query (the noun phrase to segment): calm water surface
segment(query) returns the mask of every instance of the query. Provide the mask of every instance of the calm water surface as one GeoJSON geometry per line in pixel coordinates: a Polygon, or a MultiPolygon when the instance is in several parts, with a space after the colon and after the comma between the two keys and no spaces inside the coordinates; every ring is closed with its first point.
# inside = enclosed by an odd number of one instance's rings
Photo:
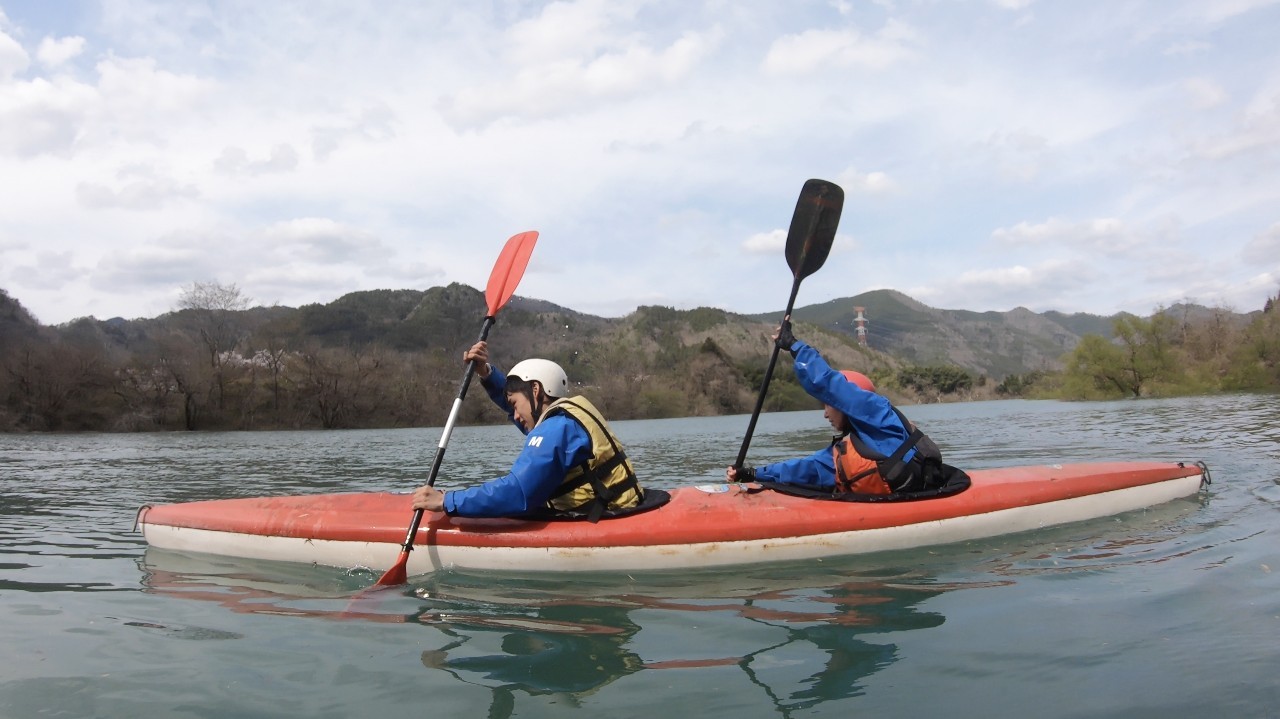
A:
{"type": "MultiPolygon", "coordinates": [[[[203,434],[0,436],[0,717],[545,717],[558,716],[846,717],[851,715],[981,717],[1270,717],[1280,714],[1280,554],[1276,530],[1280,498],[1280,399],[1247,395],[1111,403],[1001,402],[911,407],[906,412],[942,444],[950,462],[969,468],[1114,459],[1206,460],[1215,480],[1208,493],[1141,512],[991,540],[839,560],[728,571],[560,577],[441,574],[412,578],[409,586],[363,595],[377,573],[219,559],[150,550],[132,528],[142,503],[355,490],[409,490],[426,478],[439,430],[203,434]]],[[[747,417],[616,422],[644,479],[656,487],[716,481],[739,450],[747,417]]],[[[457,429],[445,460],[440,486],[467,485],[505,472],[520,447],[510,426],[457,429]]],[[[761,463],[811,451],[827,441],[825,422],[817,411],[765,415],[751,443],[750,462],[761,463]]]]}

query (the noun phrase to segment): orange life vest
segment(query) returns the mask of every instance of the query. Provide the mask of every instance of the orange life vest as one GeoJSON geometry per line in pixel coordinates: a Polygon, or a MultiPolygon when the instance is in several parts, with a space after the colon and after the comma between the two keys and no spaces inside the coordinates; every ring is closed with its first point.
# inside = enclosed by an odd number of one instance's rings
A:
{"type": "Polygon", "coordinates": [[[832,445],[833,458],[836,472],[835,492],[851,492],[863,494],[890,494],[892,490],[880,474],[879,461],[863,457],[857,450],[853,441],[853,435],[849,434],[841,438],[832,445]]]}
{"type": "Polygon", "coordinates": [[[907,440],[890,456],[883,455],[868,447],[854,431],[835,439],[832,446],[833,458],[836,471],[835,492],[880,495],[909,490],[921,482],[927,483],[930,479],[929,464],[941,466],[941,452],[937,445],[912,423],[896,407],[892,409],[908,432],[907,440]],[[905,456],[914,447],[917,451],[909,462],[903,460],[905,456]]]}

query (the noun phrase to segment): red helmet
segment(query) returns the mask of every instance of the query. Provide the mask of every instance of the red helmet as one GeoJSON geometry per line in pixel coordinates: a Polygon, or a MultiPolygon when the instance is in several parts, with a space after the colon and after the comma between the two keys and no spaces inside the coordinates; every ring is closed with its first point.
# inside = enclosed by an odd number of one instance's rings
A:
{"type": "Polygon", "coordinates": [[[839,373],[852,383],[865,390],[874,393],[876,389],[872,381],[865,375],[856,371],[848,370],[843,370],[839,373]]]}

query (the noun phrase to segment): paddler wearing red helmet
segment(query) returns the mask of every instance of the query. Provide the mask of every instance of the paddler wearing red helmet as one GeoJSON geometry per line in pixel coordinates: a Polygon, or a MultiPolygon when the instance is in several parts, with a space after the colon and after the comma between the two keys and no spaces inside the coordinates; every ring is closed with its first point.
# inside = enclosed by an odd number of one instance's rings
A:
{"type": "Polygon", "coordinates": [[[726,479],[731,482],[756,480],[797,486],[834,494],[847,493],[874,495],[920,491],[932,488],[942,481],[942,458],[939,448],[883,396],[877,393],[871,380],[861,373],[851,370],[838,371],[830,367],[818,351],[793,336],[791,322],[787,317],[774,335],[775,344],[793,355],[795,374],[806,393],[824,403],[824,416],[838,434],[830,445],[807,456],[756,467],[726,468],[726,479]]]}

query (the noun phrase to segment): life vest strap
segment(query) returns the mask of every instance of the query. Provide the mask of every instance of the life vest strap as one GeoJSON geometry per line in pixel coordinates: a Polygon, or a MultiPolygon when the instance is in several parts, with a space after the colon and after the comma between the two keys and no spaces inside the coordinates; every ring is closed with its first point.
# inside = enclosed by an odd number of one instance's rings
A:
{"type": "MultiPolygon", "coordinates": [[[[578,466],[582,473],[577,478],[562,483],[551,496],[552,501],[588,485],[592,488],[593,498],[567,511],[577,511],[587,509],[587,519],[594,523],[610,512],[610,505],[628,491],[635,489],[638,504],[644,501],[644,494],[622,448],[618,444],[602,419],[580,403],[565,398],[561,403],[573,405],[594,423],[609,443],[612,450],[612,456],[593,470],[589,467],[592,457],[578,466]],[[621,466],[625,468],[625,477],[611,489],[604,481],[621,466]]],[[[579,417],[558,406],[552,413],[563,414],[581,425],[582,421],[579,417]]]]}
{"type": "Polygon", "coordinates": [[[625,479],[612,488],[603,483],[603,478],[608,476],[627,459],[625,453],[619,448],[612,458],[602,464],[593,471],[589,469],[587,463],[581,464],[582,474],[574,480],[562,483],[553,494],[551,499],[559,498],[589,484],[593,491],[593,497],[583,504],[573,508],[572,511],[588,508],[588,520],[594,523],[601,519],[614,500],[622,496],[629,490],[634,489],[640,502],[644,501],[644,494],[635,475],[629,472],[625,479]]]}

